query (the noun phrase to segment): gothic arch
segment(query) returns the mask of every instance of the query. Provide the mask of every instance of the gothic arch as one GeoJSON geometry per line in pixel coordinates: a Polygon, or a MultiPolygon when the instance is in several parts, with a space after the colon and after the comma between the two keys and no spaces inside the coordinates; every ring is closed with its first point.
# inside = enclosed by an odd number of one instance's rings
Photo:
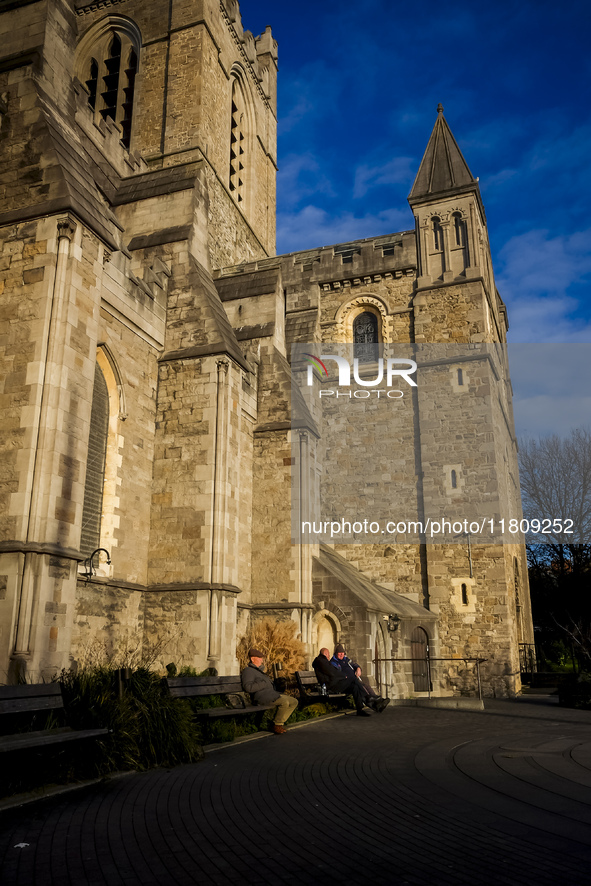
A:
{"type": "Polygon", "coordinates": [[[116,387],[119,407],[119,412],[118,416],[119,420],[124,421],[127,417],[125,391],[123,378],[116,359],[109,346],[105,343],[100,343],[97,355],[97,360],[106,360],[113,375],[113,380],[116,387]]]}
{"type": "Polygon", "coordinates": [[[88,100],[96,123],[111,118],[122,130],[121,141],[126,148],[130,149],[136,76],[139,70],[142,39],[138,26],[132,20],[122,16],[112,14],[107,16],[90,28],[79,41],[76,55],[75,72],[78,79],[88,92],[88,100]]]}
{"type": "MultiPolygon", "coordinates": [[[[121,484],[121,460],[120,451],[124,440],[119,433],[120,423],[126,416],[122,409],[122,400],[124,400],[124,390],[120,372],[113,354],[106,344],[97,347],[96,366],[106,386],[106,441],[102,479],[101,511],[99,517],[99,532],[95,547],[104,547],[110,551],[117,545],[116,534],[119,524],[117,513],[120,503],[119,491],[121,484]]],[[[109,569],[105,562],[101,559],[99,573],[108,574],[109,569]]],[[[85,508],[87,496],[85,490],[85,508]]],[[[92,426],[89,434],[93,434],[92,426]]]]}

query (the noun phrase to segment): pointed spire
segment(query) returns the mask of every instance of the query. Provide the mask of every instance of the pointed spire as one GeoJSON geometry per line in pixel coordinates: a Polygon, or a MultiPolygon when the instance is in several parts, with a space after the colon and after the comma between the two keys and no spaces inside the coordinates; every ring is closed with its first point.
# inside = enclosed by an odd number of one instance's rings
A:
{"type": "Polygon", "coordinates": [[[450,191],[464,190],[469,187],[478,189],[477,182],[474,178],[452,134],[443,114],[443,107],[441,103],[437,107],[438,115],[417,175],[408,199],[412,202],[450,191]]]}

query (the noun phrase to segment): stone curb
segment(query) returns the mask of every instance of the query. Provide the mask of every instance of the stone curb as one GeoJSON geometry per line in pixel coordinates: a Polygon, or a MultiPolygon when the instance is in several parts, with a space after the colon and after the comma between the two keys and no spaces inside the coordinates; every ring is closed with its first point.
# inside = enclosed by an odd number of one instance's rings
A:
{"type": "Polygon", "coordinates": [[[39,790],[20,794],[0,800],[0,813],[35,802],[44,800],[83,789],[97,784],[138,774],[137,770],[131,770],[111,773],[106,776],[65,785],[59,785],[47,787],[39,790]]]}
{"type": "Polygon", "coordinates": [[[454,710],[485,711],[484,701],[476,698],[444,698],[439,698],[397,699],[391,700],[391,704],[395,706],[410,706],[454,710]]]}
{"type": "MultiPolygon", "coordinates": [[[[240,737],[230,742],[212,744],[203,746],[204,753],[209,753],[230,747],[236,747],[237,745],[260,739],[269,738],[275,735],[271,732],[263,731],[240,737]]],[[[288,733],[296,729],[308,726],[312,724],[340,717],[346,716],[346,712],[336,712],[296,723],[286,728],[288,733]]]]}

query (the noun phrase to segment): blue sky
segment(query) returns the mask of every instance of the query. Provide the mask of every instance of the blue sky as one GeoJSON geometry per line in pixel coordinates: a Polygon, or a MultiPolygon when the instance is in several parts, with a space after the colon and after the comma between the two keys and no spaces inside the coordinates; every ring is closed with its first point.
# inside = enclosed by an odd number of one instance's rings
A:
{"type": "Polygon", "coordinates": [[[415,4],[384,0],[321,0],[279,4],[274,0],[241,0],[243,26],[258,35],[269,23],[279,44],[279,103],[278,252],[285,252],[413,228],[413,219],[406,200],[434,123],[438,101],[474,175],[479,177],[486,210],[498,288],[508,306],[511,342],[591,342],[591,94],[591,4],[586,0],[568,0],[564,2],[499,0],[486,4],[464,0],[449,4],[428,0],[415,4]]]}

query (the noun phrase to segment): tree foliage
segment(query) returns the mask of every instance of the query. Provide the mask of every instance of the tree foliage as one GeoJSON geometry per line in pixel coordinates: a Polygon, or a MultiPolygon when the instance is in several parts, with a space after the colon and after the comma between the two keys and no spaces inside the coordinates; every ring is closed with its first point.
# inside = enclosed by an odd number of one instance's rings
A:
{"type": "Polygon", "coordinates": [[[559,545],[584,545],[591,540],[591,432],[587,429],[574,429],[566,439],[554,435],[538,439],[526,439],[519,442],[519,466],[524,516],[530,520],[549,521],[551,531],[537,538],[537,542],[548,542],[559,545]],[[569,520],[573,521],[572,534],[565,534],[562,530],[569,520]]]}
{"type": "Polygon", "coordinates": [[[530,521],[546,522],[547,533],[528,534],[527,542],[530,587],[534,621],[538,638],[546,654],[558,645],[570,650],[582,666],[591,666],[591,434],[588,429],[574,429],[565,439],[556,436],[520,441],[519,463],[524,517],[530,521]],[[565,533],[564,528],[573,520],[572,533],[565,533]]]}

